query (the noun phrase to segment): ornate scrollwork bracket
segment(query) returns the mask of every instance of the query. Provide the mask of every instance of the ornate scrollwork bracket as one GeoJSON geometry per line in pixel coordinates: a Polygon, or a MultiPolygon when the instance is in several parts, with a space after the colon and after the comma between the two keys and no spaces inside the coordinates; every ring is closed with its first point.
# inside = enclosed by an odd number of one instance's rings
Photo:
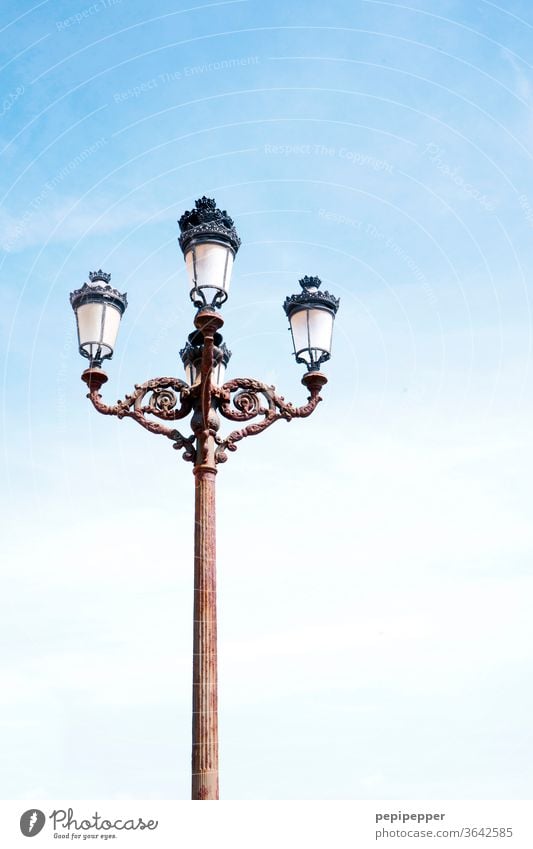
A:
{"type": "Polygon", "coordinates": [[[292,403],[286,402],[283,396],[277,394],[275,388],[254,379],[240,378],[225,383],[219,391],[218,410],[223,417],[235,421],[245,422],[263,416],[262,420],[233,431],[224,440],[216,436],[217,448],[215,456],[217,463],[227,462],[227,451],[236,451],[238,442],[248,436],[260,433],[276,421],[282,419],[289,421],[295,418],[304,418],[311,414],[321,400],[319,392],[328,380],[321,372],[309,372],[302,378],[302,382],[310,392],[307,403],[297,408],[292,403]]]}
{"type": "Polygon", "coordinates": [[[184,418],[192,411],[195,401],[195,390],[183,381],[176,378],[164,377],[153,379],[141,384],[136,384],[134,392],[117,401],[116,405],[108,405],[103,402],[100,390],[108,378],[102,369],[93,367],[86,370],[81,376],[89,388],[88,397],[97,411],[104,415],[113,415],[120,419],[131,418],[150,432],[163,435],[172,440],[176,449],[185,448],[183,459],[194,463],[196,458],[196,449],[193,436],[185,438],[178,430],[147,418],[148,414],[166,421],[174,421],[184,418]]]}
{"type": "Polygon", "coordinates": [[[321,400],[320,391],[328,379],[320,372],[308,372],[301,380],[309,391],[308,402],[298,408],[276,393],[275,388],[252,378],[237,378],[217,388],[211,384],[211,372],[206,363],[202,380],[192,387],[177,378],[163,377],[150,380],[135,386],[135,391],[113,405],[103,403],[100,389],[107,380],[105,372],[99,368],[89,368],[81,375],[89,389],[88,397],[97,411],[104,415],[113,415],[120,419],[131,418],[150,432],[165,436],[172,441],[174,449],[183,450],[182,459],[194,463],[205,463],[206,442],[211,436],[214,440],[214,463],[224,463],[228,458],[228,453],[237,451],[237,443],[246,437],[260,433],[276,421],[308,417],[321,400]],[[217,413],[229,420],[250,423],[221,439],[216,432],[218,425],[210,420],[217,417],[217,413]],[[174,428],[147,417],[153,416],[169,423],[183,418],[193,412],[192,426],[195,433],[187,438],[174,428]],[[195,416],[199,422],[195,426],[195,416]]]}

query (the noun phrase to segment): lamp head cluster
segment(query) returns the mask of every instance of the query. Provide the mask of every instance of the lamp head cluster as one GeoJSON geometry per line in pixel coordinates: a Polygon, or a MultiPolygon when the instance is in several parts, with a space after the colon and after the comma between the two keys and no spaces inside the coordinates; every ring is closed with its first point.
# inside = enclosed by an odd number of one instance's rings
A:
{"type": "MultiPolygon", "coordinates": [[[[217,208],[215,200],[205,196],[195,201],[194,209],[186,211],[179,220],[180,233],[179,244],[184,256],[190,288],[190,298],[200,313],[204,310],[211,311],[222,306],[228,298],[234,259],[241,244],[233,220],[226,211],[217,208]]],[[[112,358],[121,318],[127,306],[127,296],[110,286],[111,275],[101,270],[89,273],[89,281],[70,294],[70,301],[76,315],[80,353],[90,360],[91,368],[99,368],[103,360],[112,358]]],[[[317,277],[305,276],[299,281],[303,291],[287,297],[283,305],[290,324],[296,361],[306,365],[308,372],[318,372],[321,364],[330,358],[333,324],[340,301],[328,292],[320,290],[321,280],[317,277]]],[[[199,378],[203,337],[199,329],[189,335],[187,343],[180,353],[189,383],[194,384],[199,378]]],[[[231,355],[223,342],[220,333],[215,334],[215,368],[213,376],[214,383],[221,385],[225,368],[231,355]]]]}

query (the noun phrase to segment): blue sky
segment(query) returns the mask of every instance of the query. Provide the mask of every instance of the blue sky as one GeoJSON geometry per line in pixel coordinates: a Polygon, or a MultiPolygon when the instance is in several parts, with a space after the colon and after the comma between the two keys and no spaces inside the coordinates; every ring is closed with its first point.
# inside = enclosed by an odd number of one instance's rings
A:
{"type": "Polygon", "coordinates": [[[531,7],[522,2],[299,2],[141,3],[134,0],[24,3],[3,3],[0,206],[3,466],[1,607],[3,768],[0,783],[3,798],[188,798],[189,788],[193,477],[171,446],[126,422],[98,416],[86,401],[68,293],[83,284],[89,270],[104,268],[129,299],[104,395],[112,402],[149,377],[182,373],[178,353],[193,325],[176,220],[199,196],[212,196],[232,214],[241,237],[223,335],[233,353],[227,375],[263,378],[295,403],[305,398],[281,305],[303,274],[317,274],[341,300],[323,405],[306,421],[277,425],[258,438],[245,441],[218,474],[221,793],[225,799],[522,799],[531,797],[531,497],[531,277],[533,225],[531,7]]]}

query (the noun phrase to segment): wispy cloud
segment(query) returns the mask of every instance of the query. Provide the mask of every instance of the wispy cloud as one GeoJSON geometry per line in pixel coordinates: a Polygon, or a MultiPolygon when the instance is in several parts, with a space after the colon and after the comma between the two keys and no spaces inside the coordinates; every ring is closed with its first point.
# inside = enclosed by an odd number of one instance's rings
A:
{"type": "Polygon", "coordinates": [[[63,197],[51,203],[31,203],[21,215],[14,215],[0,208],[0,247],[7,253],[17,252],[36,245],[53,242],[76,241],[88,234],[99,235],[133,227],[146,221],[154,222],[160,216],[160,212],[134,203],[113,207],[105,200],[91,201],[80,204],[79,199],[72,197],[63,197]]]}
{"type": "Polygon", "coordinates": [[[533,100],[533,89],[531,79],[517,60],[515,56],[506,49],[502,49],[501,54],[505,61],[507,61],[514,71],[514,88],[516,95],[532,106],[533,100]]]}

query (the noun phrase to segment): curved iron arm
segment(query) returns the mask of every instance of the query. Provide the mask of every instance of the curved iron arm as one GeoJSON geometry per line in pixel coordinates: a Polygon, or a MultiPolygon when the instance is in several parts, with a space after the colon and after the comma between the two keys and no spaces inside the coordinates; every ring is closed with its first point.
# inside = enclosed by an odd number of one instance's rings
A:
{"type": "Polygon", "coordinates": [[[180,379],[168,377],[157,378],[135,385],[135,391],[113,405],[109,405],[103,402],[99,389],[108,378],[101,369],[93,368],[85,371],[81,378],[87,383],[89,390],[88,397],[97,411],[104,415],[113,415],[120,419],[127,417],[133,419],[144,428],[153,433],[165,436],[173,441],[176,449],[185,448],[184,459],[194,462],[196,449],[194,443],[194,437],[185,437],[177,430],[146,418],[147,415],[153,415],[168,422],[184,418],[193,410],[195,391],[189,385],[180,379]],[[148,394],[148,403],[142,404],[148,394]],[[177,408],[178,398],[181,404],[177,408]]]}
{"type": "Polygon", "coordinates": [[[211,462],[222,463],[227,460],[227,451],[236,451],[238,442],[248,436],[260,433],[276,421],[282,419],[288,421],[309,416],[321,400],[320,391],[328,380],[320,371],[308,372],[301,380],[309,391],[307,403],[297,407],[276,393],[275,388],[252,378],[236,378],[217,388],[211,384],[212,353],[208,344],[204,357],[201,382],[191,387],[180,379],[167,377],[157,378],[135,385],[135,391],[113,405],[105,404],[99,391],[108,378],[101,368],[89,368],[81,375],[89,389],[88,397],[97,411],[104,415],[113,415],[120,419],[130,417],[150,432],[162,435],[172,440],[176,449],[184,449],[183,459],[197,464],[206,462],[208,439],[213,436],[215,449],[211,450],[211,462]],[[147,418],[150,414],[169,422],[183,418],[193,411],[192,428],[195,433],[187,438],[174,428],[147,418]],[[217,435],[218,425],[218,413],[230,420],[238,422],[249,422],[262,416],[262,420],[233,431],[224,440],[217,435]]]}
{"type": "Polygon", "coordinates": [[[232,432],[224,439],[217,438],[216,462],[221,463],[227,460],[226,451],[237,451],[236,443],[248,436],[260,433],[276,421],[282,419],[290,421],[294,418],[303,418],[310,415],[321,400],[320,390],[328,379],[320,372],[309,372],[302,378],[302,382],[310,392],[307,403],[298,408],[276,393],[275,387],[263,383],[257,380],[248,378],[238,378],[227,382],[216,393],[219,399],[217,405],[218,411],[223,417],[235,421],[249,421],[259,416],[264,416],[263,420],[232,432]],[[232,393],[238,393],[232,398],[232,393]]]}

